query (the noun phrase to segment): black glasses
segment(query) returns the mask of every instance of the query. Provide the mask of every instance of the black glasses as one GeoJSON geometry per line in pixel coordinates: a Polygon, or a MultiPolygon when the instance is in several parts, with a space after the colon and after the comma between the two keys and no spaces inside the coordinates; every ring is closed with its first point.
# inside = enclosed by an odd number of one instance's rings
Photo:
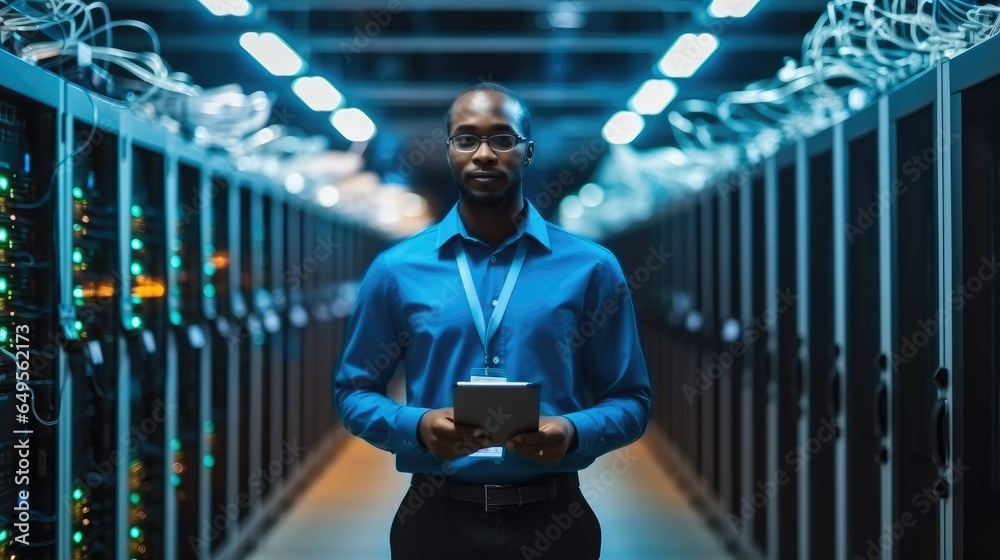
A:
{"type": "Polygon", "coordinates": [[[495,152],[508,152],[514,149],[520,141],[526,141],[527,139],[515,134],[501,134],[493,135],[488,137],[471,134],[461,134],[449,138],[448,141],[457,151],[468,153],[477,151],[483,140],[487,141],[490,148],[495,152]]]}

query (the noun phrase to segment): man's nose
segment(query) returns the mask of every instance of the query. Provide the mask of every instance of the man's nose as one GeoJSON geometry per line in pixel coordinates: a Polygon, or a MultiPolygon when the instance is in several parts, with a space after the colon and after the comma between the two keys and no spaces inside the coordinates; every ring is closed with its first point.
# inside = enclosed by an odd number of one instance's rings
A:
{"type": "Polygon", "coordinates": [[[482,162],[497,161],[497,154],[490,148],[488,141],[482,140],[479,146],[474,154],[473,159],[476,163],[482,162]]]}

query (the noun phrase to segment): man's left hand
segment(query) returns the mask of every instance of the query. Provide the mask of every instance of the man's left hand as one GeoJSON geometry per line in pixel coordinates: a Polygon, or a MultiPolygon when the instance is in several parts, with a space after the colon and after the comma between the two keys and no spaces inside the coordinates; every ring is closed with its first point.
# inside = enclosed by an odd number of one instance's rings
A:
{"type": "Polygon", "coordinates": [[[517,453],[526,459],[552,466],[556,465],[562,460],[572,441],[575,433],[575,427],[570,420],[562,416],[540,416],[539,421],[539,430],[535,432],[520,434],[507,440],[506,445],[508,449],[517,453]]]}

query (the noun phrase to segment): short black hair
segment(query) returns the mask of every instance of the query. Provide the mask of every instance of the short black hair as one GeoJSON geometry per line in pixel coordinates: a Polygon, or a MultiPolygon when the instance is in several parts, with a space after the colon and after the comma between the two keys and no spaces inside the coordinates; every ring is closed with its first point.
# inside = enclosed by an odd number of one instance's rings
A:
{"type": "Polygon", "coordinates": [[[512,90],[504,86],[494,82],[481,82],[469,88],[468,88],[457,95],[448,109],[445,114],[447,133],[451,135],[452,117],[452,109],[456,101],[460,98],[468,94],[479,92],[494,92],[502,94],[515,102],[520,107],[520,125],[523,136],[530,139],[531,137],[531,120],[529,111],[526,103],[523,98],[512,90]]]}

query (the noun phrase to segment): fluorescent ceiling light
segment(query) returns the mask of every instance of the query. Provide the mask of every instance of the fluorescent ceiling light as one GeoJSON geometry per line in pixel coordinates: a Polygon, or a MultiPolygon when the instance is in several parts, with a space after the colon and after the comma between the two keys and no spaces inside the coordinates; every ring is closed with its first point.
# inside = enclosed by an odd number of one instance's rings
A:
{"type": "Polygon", "coordinates": [[[317,201],[321,206],[329,208],[337,204],[339,200],[340,196],[338,188],[331,184],[320,187],[317,191],[316,196],[317,201]]]}
{"type": "Polygon", "coordinates": [[[759,0],[714,0],[708,10],[710,15],[717,18],[728,17],[738,18],[745,17],[758,4],[759,0]]]}
{"type": "Polygon", "coordinates": [[[343,101],[343,96],[329,81],[322,77],[316,76],[311,77],[302,77],[295,80],[292,85],[293,92],[299,97],[314,111],[334,111],[343,101]]]}
{"type": "Polygon", "coordinates": [[[640,114],[653,115],[661,113],[677,95],[678,89],[676,85],[672,80],[660,79],[650,79],[643,83],[634,95],[628,100],[628,108],[640,114]]]}
{"type": "Polygon", "coordinates": [[[293,50],[279,36],[269,32],[261,33],[247,32],[240,37],[240,45],[266,69],[276,76],[291,76],[299,73],[305,68],[305,63],[299,55],[293,50]]]}
{"type": "Polygon", "coordinates": [[[696,35],[692,33],[686,33],[677,40],[658,63],[658,69],[666,76],[679,78],[692,76],[718,47],[718,39],[710,33],[703,33],[696,35]]]}
{"type": "Polygon", "coordinates": [[[614,114],[604,126],[602,130],[602,135],[606,141],[612,144],[627,144],[633,141],[642,131],[645,125],[643,118],[639,114],[629,111],[621,111],[614,114]]]}
{"type": "Polygon", "coordinates": [[[331,116],[331,124],[348,140],[352,142],[365,142],[369,140],[374,136],[376,129],[375,125],[367,115],[359,109],[353,108],[346,108],[335,111],[331,116]]]}
{"type": "Polygon", "coordinates": [[[213,15],[220,16],[230,16],[243,17],[249,15],[253,10],[253,6],[246,0],[199,0],[199,2],[207,8],[213,15]]]}

